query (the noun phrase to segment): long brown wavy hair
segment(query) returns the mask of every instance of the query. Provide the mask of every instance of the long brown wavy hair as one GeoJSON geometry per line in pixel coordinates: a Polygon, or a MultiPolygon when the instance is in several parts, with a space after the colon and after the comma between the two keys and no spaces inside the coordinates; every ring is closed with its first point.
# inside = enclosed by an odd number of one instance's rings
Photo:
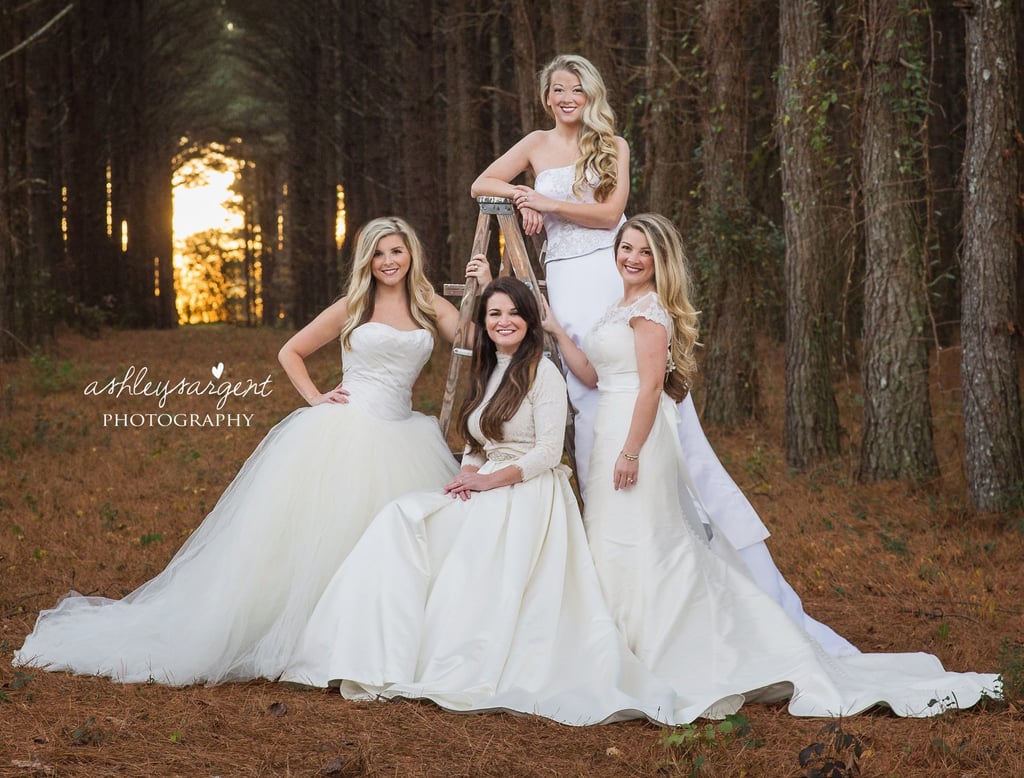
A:
{"type": "Polygon", "coordinates": [[[497,364],[497,350],[486,329],[486,319],[489,299],[496,293],[504,293],[510,298],[516,310],[527,326],[526,336],[517,349],[499,385],[483,411],[480,422],[482,432],[490,440],[503,441],[503,426],[518,410],[534,381],[540,360],[543,358],[544,338],[539,307],[532,293],[524,283],[510,276],[503,276],[492,281],[482,292],[475,319],[474,345],[470,373],[470,385],[457,417],[457,427],[473,453],[479,452],[483,445],[470,433],[468,422],[470,415],[483,403],[488,381],[497,364]]]}

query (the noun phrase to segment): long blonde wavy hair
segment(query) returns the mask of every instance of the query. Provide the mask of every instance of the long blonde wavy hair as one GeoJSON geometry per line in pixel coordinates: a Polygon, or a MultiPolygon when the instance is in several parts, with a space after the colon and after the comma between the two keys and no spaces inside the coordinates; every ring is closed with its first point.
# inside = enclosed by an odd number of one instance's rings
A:
{"type": "Polygon", "coordinates": [[[341,333],[342,342],[347,349],[351,347],[350,337],[355,328],[372,318],[374,310],[376,283],[372,273],[373,255],[381,238],[399,234],[410,254],[410,266],[405,278],[405,284],[411,317],[423,328],[436,337],[437,333],[435,313],[433,303],[435,293],[424,272],[425,256],[423,247],[416,233],[406,221],[397,217],[379,217],[365,224],[357,233],[348,288],[346,294],[348,301],[348,317],[341,333]]]}
{"type": "Polygon", "coordinates": [[[684,399],[697,372],[695,349],[699,345],[697,323],[699,313],[690,302],[691,284],[687,260],[680,233],[673,223],[660,214],[644,213],[629,218],[620,228],[615,239],[616,252],[626,229],[634,229],[643,233],[651,249],[654,260],[656,292],[660,302],[671,318],[674,327],[670,333],[669,360],[664,382],[664,391],[677,402],[684,399]]]}
{"type": "Polygon", "coordinates": [[[559,71],[569,72],[578,78],[587,100],[583,110],[579,144],[581,154],[575,164],[575,179],[572,191],[579,197],[588,185],[588,174],[592,171],[598,178],[594,193],[595,200],[602,203],[617,185],[617,150],[614,143],[615,117],[607,99],[607,92],[603,79],[594,65],[582,56],[563,54],[555,57],[540,73],[540,86],[541,100],[547,113],[553,118],[553,113],[547,102],[553,74],[559,71]]]}

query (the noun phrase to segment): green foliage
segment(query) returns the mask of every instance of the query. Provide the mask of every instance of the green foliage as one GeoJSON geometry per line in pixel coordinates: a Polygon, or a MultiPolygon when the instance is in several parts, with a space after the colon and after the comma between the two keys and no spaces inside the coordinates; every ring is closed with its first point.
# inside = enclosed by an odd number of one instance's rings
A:
{"type": "Polygon", "coordinates": [[[671,755],[673,767],[684,770],[684,774],[694,778],[702,773],[705,767],[710,767],[713,755],[726,749],[733,742],[740,742],[743,749],[756,748],[763,745],[763,741],[752,736],[752,728],[747,718],[740,714],[731,714],[718,723],[688,724],[668,730],[662,740],[663,745],[671,755]]]}
{"type": "Polygon", "coordinates": [[[855,778],[861,774],[859,761],[865,749],[863,743],[859,737],[844,731],[841,718],[830,722],[822,727],[818,732],[819,740],[811,744],[799,752],[798,759],[800,767],[804,769],[806,778],[855,778]]]}
{"type": "Polygon", "coordinates": [[[101,305],[88,305],[74,298],[67,298],[64,314],[65,322],[78,333],[92,339],[98,338],[101,334],[103,327],[111,322],[115,305],[115,299],[112,295],[104,298],[101,305]]]}
{"type": "Polygon", "coordinates": [[[91,426],[89,422],[82,413],[75,411],[68,415],[60,417],[52,417],[41,412],[37,413],[34,419],[32,434],[32,443],[37,446],[44,447],[55,453],[70,453],[76,450],[80,441],[89,437],[91,426]]]}
{"type": "MultiPolygon", "coordinates": [[[[33,676],[29,674],[19,671],[15,671],[13,680],[0,686],[0,703],[12,702],[11,695],[25,692],[29,683],[33,680],[33,676]]],[[[24,700],[30,702],[32,701],[32,694],[27,694],[24,700]]]]}
{"type": "Polygon", "coordinates": [[[769,483],[768,466],[767,460],[773,461],[778,458],[768,451],[758,442],[753,448],[750,454],[746,456],[743,465],[744,470],[752,477],[763,483],[769,483]]]}
{"type": "Polygon", "coordinates": [[[793,124],[807,135],[811,148],[820,156],[828,169],[839,168],[839,162],[834,154],[836,145],[831,134],[829,114],[836,105],[846,106],[840,100],[840,95],[834,85],[837,81],[830,76],[838,70],[845,70],[848,64],[840,56],[827,50],[821,50],[816,56],[807,61],[799,71],[785,73],[782,65],[775,73],[774,78],[778,83],[785,77],[792,86],[780,120],[786,125],[793,124]]]}
{"type": "Polygon", "coordinates": [[[1001,683],[1003,699],[1018,705],[1024,702],[1024,644],[1003,637],[1000,645],[999,664],[999,679],[1001,683]]]}
{"type": "Polygon", "coordinates": [[[746,203],[729,209],[720,203],[710,203],[699,208],[698,227],[688,247],[698,293],[693,304],[707,314],[713,301],[721,299],[721,288],[728,283],[736,283],[740,277],[750,279],[746,285],[752,295],[747,301],[755,310],[762,323],[782,336],[785,311],[784,270],[785,238],[779,226],[762,214],[758,214],[746,203]]]}
{"type": "Polygon", "coordinates": [[[105,501],[99,508],[99,514],[101,521],[101,528],[105,530],[118,530],[123,529],[127,526],[127,522],[131,520],[130,514],[125,513],[123,516],[118,509],[113,507],[109,501],[105,501]]]}
{"type": "Polygon", "coordinates": [[[144,547],[153,543],[162,542],[163,540],[163,534],[156,532],[158,533],[147,533],[140,536],[140,544],[144,547]]]}
{"type": "Polygon", "coordinates": [[[29,362],[33,370],[33,381],[36,388],[39,392],[45,395],[53,394],[68,388],[72,385],[73,380],[74,366],[72,362],[67,360],[57,363],[48,356],[42,353],[35,353],[30,357],[29,362]]]}
{"type": "MultiPolygon", "coordinates": [[[[927,36],[922,27],[922,13],[914,9],[908,0],[900,0],[897,12],[907,19],[906,37],[897,44],[899,56],[898,63],[902,70],[900,89],[891,96],[893,110],[905,131],[898,133],[899,145],[899,166],[902,173],[909,174],[918,170],[918,164],[926,152],[927,144],[927,123],[932,110],[928,100],[929,83],[928,70],[929,64],[924,47],[927,36]]],[[[885,32],[890,38],[896,32],[890,29],[885,32]]]]}
{"type": "Polygon", "coordinates": [[[441,404],[437,397],[423,393],[418,396],[416,407],[423,413],[430,415],[439,415],[441,404]]]}
{"type": "Polygon", "coordinates": [[[18,454],[14,447],[14,438],[12,432],[6,428],[0,428],[0,457],[12,460],[17,459],[18,454]]]}
{"type": "Polygon", "coordinates": [[[906,537],[901,535],[897,536],[891,535],[885,530],[879,530],[877,535],[882,544],[883,548],[897,556],[902,557],[907,557],[909,553],[906,537]]]}
{"type": "Polygon", "coordinates": [[[95,726],[96,722],[95,717],[89,716],[83,723],[69,733],[69,737],[73,744],[78,746],[89,745],[98,745],[107,739],[107,734],[101,729],[95,726]]]}

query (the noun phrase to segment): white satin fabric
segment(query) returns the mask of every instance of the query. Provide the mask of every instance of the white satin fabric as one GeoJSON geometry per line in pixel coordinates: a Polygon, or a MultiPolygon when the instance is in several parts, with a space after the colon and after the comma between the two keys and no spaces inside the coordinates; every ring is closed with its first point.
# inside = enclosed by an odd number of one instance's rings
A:
{"type": "MultiPolygon", "coordinates": [[[[806,614],[800,598],[778,570],[765,543],[770,533],[750,503],[722,465],[706,438],[691,397],[687,396],[678,406],[677,434],[699,502],[739,553],[759,586],[779,603],[796,623],[815,637],[830,654],[839,656],[857,653],[858,649],[829,627],[806,614]]],[[[606,246],[578,256],[562,256],[573,252],[568,247],[585,229],[564,220],[545,216],[545,226],[549,243],[563,247],[556,261],[549,261],[545,267],[548,300],[553,313],[578,346],[605,311],[622,296],[622,282],[615,265],[613,245],[605,239],[609,231],[597,230],[606,246]]],[[[594,431],[598,392],[585,386],[570,373],[566,377],[570,400],[576,412],[574,419],[577,481],[585,501],[594,431]]],[[[567,201],[570,197],[571,181],[559,170],[544,171],[537,179],[546,194],[567,201]]]]}
{"type": "Polygon", "coordinates": [[[692,489],[677,431],[677,406],[664,394],[652,430],[639,454],[640,468],[635,486],[615,491],[612,473],[630,422],[639,384],[631,319],[640,316],[663,322],[649,311],[652,294],[629,307],[611,310],[585,339],[585,349],[599,376],[599,400],[585,514],[587,536],[605,599],[631,650],[660,680],[670,684],[683,701],[717,699],[713,713],[727,714],[738,701],[790,698],[789,712],[802,716],[850,716],[882,703],[901,716],[929,716],[951,707],[970,707],[984,695],[999,696],[997,675],[946,672],[935,657],[922,653],[831,656],[750,578],[747,569],[731,557],[723,532],[710,545],[701,525],[703,509],[692,489]]]}
{"type": "MultiPolygon", "coordinates": [[[[500,710],[540,715],[573,726],[644,717],[660,721],[690,721],[718,702],[718,689],[681,698],[630,653],[603,600],[576,500],[560,462],[566,405],[565,383],[553,364],[544,360],[521,408],[503,428],[502,441],[486,440],[478,426],[482,405],[470,419],[470,430],[483,444],[484,456],[468,459],[484,473],[523,464],[525,482],[474,494],[465,502],[434,491],[405,495],[384,508],[330,581],[281,680],[316,686],[336,686],[347,699],[425,698],[453,711],[500,710]]],[[[492,395],[509,360],[502,359],[487,388],[492,395]]]]}
{"type": "MultiPolygon", "coordinates": [[[[904,716],[934,715],[954,703],[969,707],[985,689],[995,696],[995,676],[946,673],[934,658],[924,654],[830,657],[748,578],[744,567],[725,544],[716,554],[709,545],[690,489],[677,487],[688,479],[675,431],[676,408],[666,397],[642,455],[640,482],[635,490],[615,491],[604,473],[622,446],[608,441],[621,438],[636,394],[636,370],[622,354],[633,353],[631,329],[622,323],[597,328],[594,349],[602,384],[586,532],[558,457],[565,410],[565,387],[554,365],[542,361],[533,387],[500,441],[485,440],[471,417],[470,429],[483,443],[482,473],[531,461],[528,480],[456,500],[435,490],[402,496],[381,511],[327,586],[281,679],[319,687],[333,686],[350,699],[425,698],[453,711],[508,711],[535,714],[576,726],[640,717],[671,725],[725,716],[749,700],[789,700],[790,712],[806,716],[851,715],[883,702],[904,716]],[[608,371],[609,357],[626,370],[608,371]]],[[[487,390],[494,392],[503,364],[487,390]]]]}
{"type": "Polygon", "coordinates": [[[154,681],[174,685],[279,676],[323,589],[376,513],[386,502],[405,492],[444,484],[457,469],[435,419],[410,410],[411,386],[432,352],[432,337],[425,330],[401,331],[379,323],[366,323],[354,330],[351,350],[343,350],[344,381],[351,394],[350,405],[323,405],[297,410],[273,428],[255,450],[209,514],[160,574],[120,600],[71,594],[52,609],[41,612],[34,630],[14,657],[14,664],[103,676],[124,682],[154,681]]]}

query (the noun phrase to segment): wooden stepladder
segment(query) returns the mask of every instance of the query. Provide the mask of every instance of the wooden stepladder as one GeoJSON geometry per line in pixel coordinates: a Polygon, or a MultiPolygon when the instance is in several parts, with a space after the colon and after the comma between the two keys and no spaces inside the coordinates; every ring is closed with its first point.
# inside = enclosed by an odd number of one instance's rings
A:
{"type": "MultiPolygon", "coordinates": [[[[512,275],[522,281],[530,288],[539,306],[543,309],[541,286],[533,267],[515,209],[510,199],[497,197],[477,197],[480,211],[475,232],[471,255],[486,254],[491,235],[492,217],[496,217],[503,246],[499,275],[512,275]]],[[[476,308],[479,286],[477,279],[469,278],[465,284],[445,284],[444,291],[446,297],[461,294],[460,311],[439,419],[442,431],[446,438],[449,432],[455,397],[464,360],[473,355],[469,335],[476,308]]],[[[570,407],[566,425],[565,446],[570,466],[575,470],[573,412],[570,407]]],[[[562,369],[556,345],[550,335],[545,335],[546,353],[562,369]]],[[[543,249],[541,249],[537,264],[543,268],[543,249]]]]}

